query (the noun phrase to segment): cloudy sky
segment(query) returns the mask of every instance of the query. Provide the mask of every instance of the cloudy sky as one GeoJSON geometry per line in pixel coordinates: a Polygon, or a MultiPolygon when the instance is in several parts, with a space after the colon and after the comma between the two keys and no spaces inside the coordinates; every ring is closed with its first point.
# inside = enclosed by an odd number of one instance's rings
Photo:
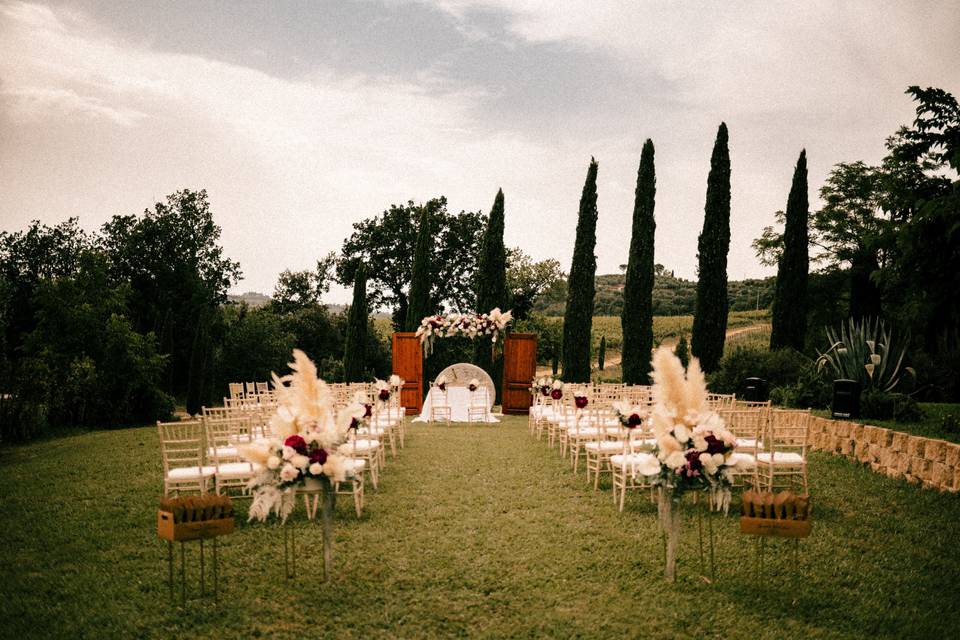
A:
{"type": "MultiPolygon", "coordinates": [[[[903,91],[912,83],[960,92],[960,2],[703,2],[460,0],[389,0],[275,3],[228,1],[116,2],[85,0],[33,4],[0,0],[0,230],[21,229],[33,218],[52,224],[74,215],[91,230],[116,213],[137,213],[179,188],[207,188],[228,256],[240,261],[246,278],[234,290],[271,292],[280,270],[308,268],[323,254],[339,248],[354,222],[378,214],[391,203],[447,195],[452,210],[489,210],[498,186],[505,190],[507,210],[506,241],[539,259],[553,257],[570,267],[579,195],[591,155],[600,161],[597,256],[600,272],[615,272],[626,259],[635,179],[641,144],[649,136],[657,146],[657,261],[693,279],[711,147],[720,121],[729,126],[732,163],[731,279],[766,275],[749,243],[784,205],[799,149],[808,149],[812,202],[831,165],[840,161],[881,159],[884,138],[913,117],[913,106],[903,91]]],[[[330,301],[347,301],[346,291],[334,290],[330,301]]]]}

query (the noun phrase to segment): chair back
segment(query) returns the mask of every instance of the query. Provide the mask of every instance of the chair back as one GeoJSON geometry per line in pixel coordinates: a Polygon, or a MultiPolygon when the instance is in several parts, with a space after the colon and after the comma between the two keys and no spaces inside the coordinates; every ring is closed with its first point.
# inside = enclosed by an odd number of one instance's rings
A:
{"type": "Polygon", "coordinates": [[[769,450],[777,452],[791,452],[800,454],[805,459],[807,440],[811,417],[810,410],[795,410],[775,409],[771,411],[769,432],[770,436],[769,450]]]}
{"type": "Polygon", "coordinates": [[[749,410],[738,409],[732,410],[723,410],[716,412],[724,421],[728,430],[738,439],[738,448],[747,452],[754,452],[760,449],[766,436],[769,423],[769,409],[758,408],[749,410]]]}
{"type": "Polygon", "coordinates": [[[172,469],[198,467],[203,466],[205,458],[204,453],[205,445],[203,424],[198,420],[177,422],[157,422],[164,475],[167,476],[172,469]]]}

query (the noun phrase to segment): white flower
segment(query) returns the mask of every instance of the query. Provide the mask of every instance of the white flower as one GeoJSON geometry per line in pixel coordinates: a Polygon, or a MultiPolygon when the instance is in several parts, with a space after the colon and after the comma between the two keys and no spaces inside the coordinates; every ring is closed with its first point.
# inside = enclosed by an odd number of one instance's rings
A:
{"type": "Polygon", "coordinates": [[[309,457],[302,455],[298,454],[293,456],[291,460],[291,464],[298,469],[304,469],[308,466],[309,462],[309,457]]]}
{"type": "Polygon", "coordinates": [[[468,386],[470,386],[479,387],[480,385],[479,381],[477,378],[473,378],[469,381],[468,386]]]}
{"type": "Polygon", "coordinates": [[[555,380],[553,384],[553,389],[559,390],[563,388],[563,382],[560,380],[555,380]]]}
{"type": "Polygon", "coordinates": [[[717,473],[718,467],[714,462],[712,456],[701,456],[700,460],[707,475],[713,476],[717,473]]]}
{"type": "Polygon", "coordinates": [[[692,438],[692,444],[695,450],[702,452],[708,448],[708,444],[703,436],[695,432],[692,438]]]}
{"type": "Polygon", "coordinates": [[[665,464],[672,469],[676,469],[684,466],[686,462],[686,458],[682,452],[677,451],[670,454],[664,461],[665,464]]]}
{"type": "Polygon", "coordinates": [[[659,475],[661,467],[657,459],[651,456],[643,456],[640,462],[636,467],[637,472],[645,476],[659,475]]]}
{"type": "Polygon", "coordinates": [[[294,480],[298,477],[299,473],[297,468],[290,464],[285,464],[281,470],[280,474],[281,480],[285,482],[289,482],[294,480]]]}
{"type": "Polygon", "coordinates": [[[446,379],[445,375],[441,374],[434,382],[438,385],[446,383],[446,379]]]}
{"type": "Polygon", "coordinates": [[[285,445],[282,450],[282,455],[283,459],[288,461],[292,459],[296,452],[292,447],[285,445]]]}
{"type": "Polygon", "coordinates": [[[395,388],[399,388],[403,383],[403,381],[399,375],[395,374],[390,376],[389,382],[391,386],[395,388]]]}
{"type": "Polygon", "coordinates": [[[724,464],[725,458],[724,454],[720,453],[716,453],[711,456],[713,461],[716,466],[720,466],[724,464]]]}
{"type": "Polygon", "coordinates": [[[313,475],[317,476],[323,474],[323,466],[318,462],[314,462],[309,467],[309,472],[313,475]]]}
{"type": "Polygon", "coordinates": [[[683,444],[689,441],[691,435],[690,431],[686,425],[682,423],[675,424],[673,429],[674,435],[679,443],[683,444]]]}
{"type": "Polygon", "coordinates": [[[266,466],[267,464],[268,469],[275,470],[280,466],[281,462],[280,458],[272,454],[267,460],[266,466]]]}

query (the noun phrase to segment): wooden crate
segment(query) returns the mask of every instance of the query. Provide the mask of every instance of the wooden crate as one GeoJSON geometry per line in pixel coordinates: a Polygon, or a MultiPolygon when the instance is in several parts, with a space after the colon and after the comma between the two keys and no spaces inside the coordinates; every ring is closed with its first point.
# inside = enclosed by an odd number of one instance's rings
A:
{"type": "Polygon", "coordinates": [[[784,520],[769,518],[762,518],[740,517],[740,531],[745,534],[788,538],[799,538],[809,536],[811,531],[811,520],[784,520]]]}
{"type": "Polygon", "coordinates": [[[173,513],[159,510],[157,530],[159,539],[171,541],[184,541],[211,538],[232,533],[234,531],[235,521],[233,517],[220,519],[178,523],[174,524],[173,513]]]}

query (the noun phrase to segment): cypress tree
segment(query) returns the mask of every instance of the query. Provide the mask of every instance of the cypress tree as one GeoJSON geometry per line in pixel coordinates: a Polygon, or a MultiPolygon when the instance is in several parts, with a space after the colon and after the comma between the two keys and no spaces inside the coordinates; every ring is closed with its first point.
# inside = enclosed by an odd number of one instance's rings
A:
{"type": "Polygon", "coordinates": [[[806,153],[802,150],[796,165],[786,210],[783,251],[779,261],[774,300],[772,307],[772,329],[770,341],[770,349],[790,347],[803,352],[806,333],[806,295],[809,263],[808,252],[808,218],[809,214],[806,153]]]}
{"type": "Polygon", "coordinates": [[[648,138],[643,145],[637,179],[630,246],[624,291],[624,302],[621,317],[623,336],[622,359],[623,382],[629,384],[647,384],[651,365],[651,354],[653,346],[653,329],[652,296],[654,281],[654,241],[656,224],[654,214],[656,184],[654,161],[654,145],[648,138]]]}
{"type": "Polygon", "coordinates": [[[430,260],[432,239],[430,233],[430,227],[429,212],[427,207],[423,207],[420,214],[412,270],[412,277],[409,292],[409,303],[407,311],[406,326],[406,331],[416,331],[423,319],[434,311],[430,301],[431,288],[430,277],[430,260]]]}
{"type": "Polygon", "coordinates": [[[559,369],[559,357],[556,351],[554,351],[551,359],[552,373],[553,377],[557,376],[559,369]]]}
{"type": "MultiPolygon", "coordinates": [[[[506,250],[504,244],[504,196],[501,188],[496,195],[482,239],[477,271],[476,296],[476,313],[486,313],[497,307],[506,312],[507,299],[506,276],[506,250]]],[[[474,362],[490,373],[496,387],[499,391],[499,367],[494,367],[491,354],[491,342],[489,336],[476,339],[474,362]]]]}
{"type": "Polygon", "coordinates": [[[698,240],[698,279],[691,344],[692,354],[700,359],[701,366],[706,373],[717,369],[724,347],[728,310],[727,275],[727,262],[730,240],[730,162],[728,144],[728,132],[725,123],[720,124],[713,150],[708,180],[703,228],[698,240]]]}
{"type": "Polygon", "coordinates": [[[366,275],[365,266],[361,263],[356,270],[355,277],[352,303],[349,310],[346,331],[343,365],[345,382],[362,382],[365,378],[368,317],[368,312],[366,290],[366,275]]]}
{"type": "Polygon", "coordinates": [[[605,365],[605,355],[606,345],[605,336],[601,336],[598,352],[598,370],[603,372],[605,365]]]}
{"type": "Polygon", "coordinates": [[[675,350],[675,354],[685,368],[689,365],[689,347],[685,335],[681,335],[680,339],[675,350]]]}
{"type": "Polygon", "coordinates": [[[581,197],[574,252],[568,282],[563,331],[562,364],[564,380],[568,382],[589,382],[591,378],[591,334],[595,292],[596,257],[594,253],[596,241],[597,204],[597,190],[596,185],[598,164],[592,157],[581,197]]]}

